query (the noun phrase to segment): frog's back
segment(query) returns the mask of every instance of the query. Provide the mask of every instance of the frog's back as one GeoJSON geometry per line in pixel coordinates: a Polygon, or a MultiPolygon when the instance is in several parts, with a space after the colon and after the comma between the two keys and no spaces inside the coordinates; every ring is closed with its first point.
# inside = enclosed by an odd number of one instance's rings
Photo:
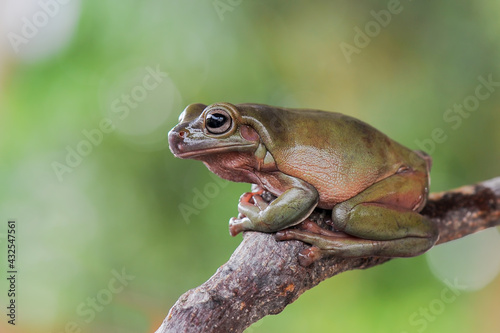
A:
{"type": "Polygon", "coordinates": [[[335,204],[347,200],[378,181],[396,173],[399,168],[408,163],[412,155],[412,151],[392,140],[384,134],[371,126],[357,119],[339,113],[302,109],[293,109],[271,108],[267,107],[261,111],[266,113],[266,117],[261,117],[265,131],[261,133],[262,139],[267,148],[273,156],[280,171],[286,174],[305,180],[316,188],[320,194],[320,202],[318,206],[322,208],[332,208],[335,204]]]}

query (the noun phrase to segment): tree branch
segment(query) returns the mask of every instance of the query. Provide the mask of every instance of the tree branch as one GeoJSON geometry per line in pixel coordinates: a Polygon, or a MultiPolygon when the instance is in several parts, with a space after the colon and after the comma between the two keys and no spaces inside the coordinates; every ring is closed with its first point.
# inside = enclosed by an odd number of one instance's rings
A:
{"type": "MultiPolygon", "coordinates": [[[[300,241],[290,241],[276,242],[272,234],[253,232],[246,232],[243,236],[243,240],[226,264],[220,267],[212,277],[202,285],[183,294],[174,305],[156,333],[207,332],[241,332],[253,323],[267,315],[280,313],[286,306],[294,301],[304,292],[327,278],[348,270],[368,268],[387,262],[390,258],[372,258],[345,259],[334,257],[323,258],[306,268],[299,265],[297,254],[308,246],[300,241]]],[[[429,201],[421,213],[428,217],[438,225],[440,233],[438,244],[454,240],[487,228],[500,225],[500,177],[474,185],[466,186],[450,191],[430,195],[429,201]]],[[[311,217],[321,225],[325,213],[316,210],[311,217]]]]}

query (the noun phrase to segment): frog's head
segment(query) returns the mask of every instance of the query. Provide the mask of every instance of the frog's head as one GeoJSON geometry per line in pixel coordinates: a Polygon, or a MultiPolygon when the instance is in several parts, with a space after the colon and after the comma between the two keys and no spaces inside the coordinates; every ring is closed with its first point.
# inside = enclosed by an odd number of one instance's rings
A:
{"type": "Polygon", "coordinates": [[[170,131],[168,136],[170,149],[175,156],[181,158],[187,158],[204,160],[207,157],[222,153],[233,152],[252,152],[256,150],[260,142],[260,138],[257,132],[251,127],[243,123],[243,119],[237,107],[228,103],[216,103],[209,106],[202,104],[192,104],[186,107],[179,117],[179,124],[170,131]]]}

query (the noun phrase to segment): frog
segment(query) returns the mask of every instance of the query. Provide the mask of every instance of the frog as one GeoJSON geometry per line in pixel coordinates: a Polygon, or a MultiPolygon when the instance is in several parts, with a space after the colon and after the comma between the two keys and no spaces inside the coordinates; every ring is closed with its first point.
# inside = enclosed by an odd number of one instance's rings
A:
{"type": "Polygon", "coordinates": [[[188,105],[180,114],[178,123],[168,134],[169,148],[177,158],[201,160],[211,172],[226,180],[253,184],[252,191],[243,194],[238,204],[238,216],[229,220],[229,231],[232,236],[248,231],[273,233],[276,241],[298,240],[311,245],[299,253],[299,261],[302,266],[308,266],[322,257],[333,256],[344,258],[379,257],[413,257],[428,251],[437,242],[439,235],[437,225],[420,213],[428,198],[432,159],[424,152],[407,148],[365,122],[341,113],[310,109],[288,108],[252,103],[235,104],[222,102],[209,105],[198,103],[188,105]],[[315,209],[327,210],[332,228],[328,230],[312,223],[309,217],[315,209]],[[270,193],[274,199],[270,202],[263,199],[263,193],[270,193]]]}

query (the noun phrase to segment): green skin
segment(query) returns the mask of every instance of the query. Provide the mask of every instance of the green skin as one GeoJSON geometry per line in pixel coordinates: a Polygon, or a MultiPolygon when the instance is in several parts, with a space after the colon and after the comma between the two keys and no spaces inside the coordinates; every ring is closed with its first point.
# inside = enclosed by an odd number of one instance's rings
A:
{"type": "Polygon", "coordinates": [[[230,220],[229,229],[232,236],[246,230],[276,233],[276,240],[299,240],[314,245],[301,253],[299,258],[302,265],[307,266],[322,256],[331,254],[343,257],[408,257],[422,254],[434,245],[438,237],[438,230],[433,223],[418,213],[426,203],[429,185],[430,158],[422,152],[409,150],[369,125],[354,118],[337,113],[302,109],[288,109],[256,104],[241,104],[217,103],[209,106],[198,104],[189,105],[180,116],[179,124],[169,132],[170,149],[176,157],[201,160],[211,171],[228,180],[256,184],[256,190],[242,195],[238,206],[239,216],[230,220]],[[330,232],[316,226],[306,219],[316,207],[332,210],[332,221],[337,232],[330,232]],[[261,197],[262,190],[266,190],[278,197],[268,205],[261,197]],[[305,221],[300,228],[286,229],[305,221]]]}

